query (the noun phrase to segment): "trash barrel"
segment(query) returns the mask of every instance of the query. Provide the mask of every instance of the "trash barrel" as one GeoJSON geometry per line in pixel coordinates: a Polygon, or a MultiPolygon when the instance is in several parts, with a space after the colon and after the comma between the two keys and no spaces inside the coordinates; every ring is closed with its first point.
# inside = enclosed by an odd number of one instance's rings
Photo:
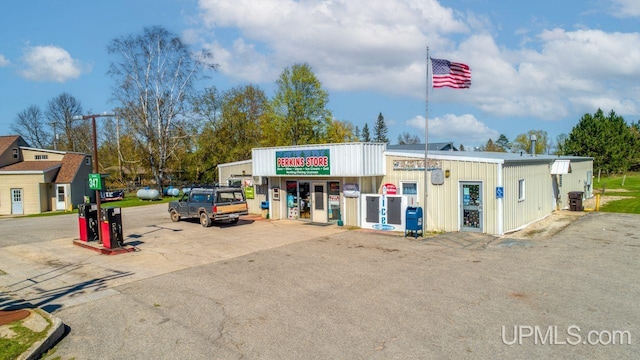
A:
{"type": "Polygon", "coordinates": [[[568,192],[569,205],[570,211],[583,211],[582,199],[583,197],[584,192],[578,191],[568,192]]]}
{"type": "Polygon", "coordinates": [[[423,235],[423,209],[420,207],[407,207],[405,219],[406,221],[405,233],[405,237],[409,234],[412,234],[416,239],[418,235],[422,237],[423,235]]]}

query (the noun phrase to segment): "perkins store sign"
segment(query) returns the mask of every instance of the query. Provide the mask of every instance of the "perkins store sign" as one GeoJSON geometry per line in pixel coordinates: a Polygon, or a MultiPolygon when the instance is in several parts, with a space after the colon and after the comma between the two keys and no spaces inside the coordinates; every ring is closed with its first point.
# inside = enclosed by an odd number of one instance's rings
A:
{"type": "Polygon", "coordinates": [[[330,175],[329,149],[318,149],[316,150],[276,151],[276,175],[330,175]]]}

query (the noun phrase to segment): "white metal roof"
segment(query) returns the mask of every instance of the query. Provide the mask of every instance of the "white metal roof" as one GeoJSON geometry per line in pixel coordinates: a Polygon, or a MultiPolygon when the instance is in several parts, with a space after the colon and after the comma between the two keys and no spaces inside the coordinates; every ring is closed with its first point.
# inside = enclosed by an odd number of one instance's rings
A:
{"type": "MultiPolygon", "coordinates": [[[[528,162],[542,162],[549,163],[555,160],[561,160],[582,161],[593,160],[589,157],[563,156],[538,154],[533,156],[527,153],[513,153],[491,152],[463,151],[428,151],[428,158],[433,159],[478,162],[503,164],[507,163],[528,162]]],[[[385,155],[412,157],[417,158],[424,158],[424,150],[410,150],[394,151],[386,150],[385,155]]]]}

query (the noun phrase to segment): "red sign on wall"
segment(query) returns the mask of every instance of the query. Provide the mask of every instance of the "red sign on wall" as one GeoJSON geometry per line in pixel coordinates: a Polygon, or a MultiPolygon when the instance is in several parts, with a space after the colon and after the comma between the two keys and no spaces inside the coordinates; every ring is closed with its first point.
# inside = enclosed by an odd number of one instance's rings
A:
{"type": "Polygon", "coordinates": [[[396,195],[397,193],[397,188],[394,184],[388,183],[387,183],[382,186],[382,188],[383,194],[392,195],[396,195]]]}

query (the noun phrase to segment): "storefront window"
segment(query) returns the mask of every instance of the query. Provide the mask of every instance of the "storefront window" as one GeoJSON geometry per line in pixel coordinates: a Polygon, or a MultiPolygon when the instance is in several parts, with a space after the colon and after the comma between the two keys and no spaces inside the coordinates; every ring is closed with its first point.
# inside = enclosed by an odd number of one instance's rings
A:
{"type": "Polygon", "coordinates": [[[340,220],[340,182],[329,182],[328,203],[328,216],[329,220],[340,220]]]}
{"type": "Polygon", "coordinates": [[[418,197],[417,184],[416,182],[401,182],[401,195],[404,195],[406,197],[408,202],[408,206],[409,206],[413,207],[418,206],[419,201],[418,197]]]}
{"type": "Polygon", "coordinates": [[[287,218],[293,220],[298,219],[299,215],[298,204],[298,186],[297,181],[286,181],[286,192],[287,214],[287,218]]]}
{"type": "Polygon", "coordinates": [[[299,190],[300,206],[300,219],[310,219],[310,200],[311,202],[310,195],[310,183],[306,182],[299,182],[299,187],[298,185],[299,190]]]}

